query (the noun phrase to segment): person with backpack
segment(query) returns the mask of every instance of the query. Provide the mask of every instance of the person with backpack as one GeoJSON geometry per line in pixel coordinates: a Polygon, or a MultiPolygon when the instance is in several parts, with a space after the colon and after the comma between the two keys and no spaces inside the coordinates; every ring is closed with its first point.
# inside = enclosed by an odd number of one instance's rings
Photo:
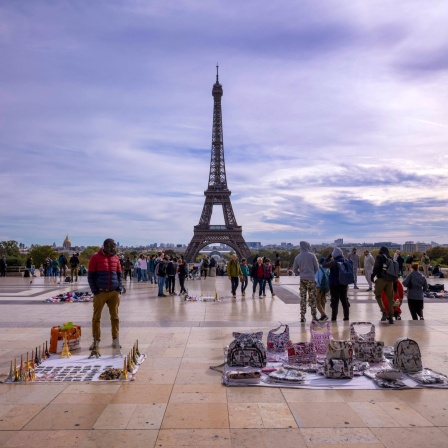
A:
{"type": "Polygon", "coordinates": [[[175,276],[177,272],[177,258],[173,257],[173,258],[169,260],[167,265],[166,266],[166,271],[168,282],[168,291],[169,295],[176,295],[175,290],[175,276]]]}
{"type": "Polygon", "coordinates": [[[236,299],[236,291],[238,287],[239,282],[239,278],[243,276],[239,262],[236,254],[232,254],[230,261],[227,264],[227,274],[230,281],[231,279],[231,287],[232,297],[236,299]]]}
{"type": "Polygon", "coordinates": [[[156,266],[155,270],[156,276],[157,274],[158,286],[158,297],[167,297],[164,293],[164,289],[166,277],[166,266],[168,263],[168,256],[164,256],[164,257],[160,259],[156,266]]]}
{"type": "Polygon", "coordinates": [[[78,268],[80,263],[79,254],[75,252],[69,260],[71,269],[70,274],[72,283],[73,282],[78,282],[78,268]]]}
{"type": "Polygon", "coordinates": [[[58,261],[59,263],[59,272],[60,278],[65,277],[66,275],[66,269],[68,262],[66,256],[62,253],[59,257],[58,261]]]}
{"type": "Polygon", "coordinates": [[[430,259],[427,255],[426,253],[423,253],[421,260],[422,265],[425,278],[429,278],[429,271],[430,259]]]}
{"type": "Polygon", "coordinates": [[[393,261],[388,248],[384,246],[382,246],[379,251],[378,255],[376,256],[371,279],[375,284],[374,292],[376,300],[382,313],[381,321],[384,322],[388,320],[389,324],[394,324],[392,313],[394,306],[394,289],[393,291],[394,282],[399,278],[393,279],[386,274],[388,263],[397,263],[397,274],[398,272],[398,263],[393,261]],[[389,314],[383,304],[382,299],[382,292],[385,292],[388,302],[388,309],[392,312],[389,314]],[[375,282],[375,277],[377,278],[375,282]]]}
{"type": "Polygon", "coordinates": [[[347,293],[348,291],[348,285],[354,282],[353,277],[353,267],[351,261],[344,258],[342,250],[338,247],[335,247],[322,266],[330,270],[329,282],[330,288],[330,304],[332,311],[331,321],[336,321],[337,319],[339,303],[341,303],[343,311],[343,321],[349,321],[349,305],[347,293]]]}
{"type": "MultiPolygon", "coordinates": [[[[398,279],[394,284],[394,305],[393,314],[396,320],[401,320],[401,306],[404,296],[404,290],[401,282],[398,279]]],[[[382,296],[382,301],[387,313],[389,314],[388,301],[385,291],[383,289],[382,296]]]]}
{"type": "Polygon", "coordinates": [[[403,286],[407,287],[407,295],[409,310],[411,314],[413,320],[424,320],[423,314],[424,302],[424,291],[428,291],[428,286],[426,278],[419,272],[419,263],[412,263],[412,272],[405,278],[403,282],[403,286]]]}
{"type": "Polygon", "coordinates": [[[317,293],[316,302],[317,310],[320,312],[321,316],[319,320],[323,322],[328,320],[328,317],[325,312],[326,296],[330,289],[329,284],[329,270],[322,266],[325,261],[325,257],[321,257],[319,263],[320,265],[315,277],[316,281],[317,293]]]}
{"type": "Polygon", "coordinates": [[[366,291],[367,292],[372,291],[372,283],[371,276],[373,272],[373,270],[375,259],[372,255],[368,250],[365,250],[364,255],[364,271],[365,277],[368,283],[369,287],[366,291]]]}
{"type": "Polygon", "coordinates": [[[207,255],[204,255],[200,263],[200,278],[202,278],[203,273],[204,275],[204,279],[208,278],[207,277],[208,270],[209,266],[209,261],[207,255]]]}
{"type": "Polygon", "coordinates": [[[300,275],[300,306],[301,318],[300,322],[306,322],[306,313],[307,295],[308,297],[308,302],[311,308],[312,319],[317,320],[316,298],[317,294],[316,283],[315,276],[319,268],[319,265],[316,257],[314,253],[310,252],[311,248],[310,244],[305,241],[300,241],[300,253],[295,257],[293,265],[293,271],[295,275],[300,275]]]}

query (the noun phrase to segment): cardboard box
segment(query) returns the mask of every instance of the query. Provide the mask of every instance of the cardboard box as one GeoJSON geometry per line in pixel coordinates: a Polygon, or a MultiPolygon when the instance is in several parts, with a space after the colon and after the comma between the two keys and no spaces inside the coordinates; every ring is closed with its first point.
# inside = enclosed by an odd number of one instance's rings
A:
{"type": "Polygon", "coordinates": [[[60,353],[62,352],[64,340],[63,339],[63,333],[66,332],[67,334],[68,346],[70,351],[78,349],[81,347],[81,327],[75,324],[72,329],[61,331],[58,326],[52,327],[51,331],[50,342],[50,346],[49,351],[52,353],[60,353]]]}

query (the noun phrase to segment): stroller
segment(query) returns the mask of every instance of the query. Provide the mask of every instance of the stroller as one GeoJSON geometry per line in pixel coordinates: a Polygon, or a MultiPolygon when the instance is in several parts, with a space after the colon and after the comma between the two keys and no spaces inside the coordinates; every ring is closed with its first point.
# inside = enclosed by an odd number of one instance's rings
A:
{"type": "Polygon", "coordinates": [[[196,280],[200,279],[200,275],[199,266],[194,264],[192,269],[189,269],[187,279],[190,280],[196,280]]]}

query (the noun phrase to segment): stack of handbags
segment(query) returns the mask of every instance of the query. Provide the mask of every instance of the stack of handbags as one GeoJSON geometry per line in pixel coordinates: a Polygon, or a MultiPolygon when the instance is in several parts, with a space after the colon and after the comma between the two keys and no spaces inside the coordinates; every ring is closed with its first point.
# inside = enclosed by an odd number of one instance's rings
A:
{"type": "Polygon", "coordinates": [[[353,345],[351,341],[330,339],[327,343],[327,355],[324,364],[324,374],[326,378],[341,379],[349,379],[353,378],[353,345]]]}
{"type": "Polygon", "coordinates": [[[353,344],[355,360],[373,363],[379,363],[383,361],[384,342],[375,341],[375,326],[369,322],[353,322],[350,326],[350,337],[353,344]],[[369,331],[365,333],[361,333],[355,328],[360,326],[369,327],[369,331]]]}
{"type": "Polygon", "coordinates": [[[280,326],[274,329],[269,331],[267,339],[267,352],[273,352],[278,353],[285,352],[288,348],[288,344],[290,340],[289,325],[284,325],[280,323],[280,326]],[[276,332],[283,327],[286,329],[281,333],[277,334],[276,332]]]}
{"type": "Polygon", "coordinates": [[[293,343],[289,340],[288,347],[288,360],[289,364],[297,365],[298,364],[308,364],[317,362],[317,354],[316,347],[313,342],[305,342],[293,343]]]}
{"type": "Polygon", "coordinates": [[[313,320],[310,325],[311,338],[311,342],[315,345],[317,353],[325,355],[327,353],[328,341],[333,338],[330,328],[330,322],[321,322],[313,320]]]}
{"type": "Polygon", "coordinates": [[[245,367],[247,366],[259,368],[265,367],[267,362],[266,350],[264,345],[262,342],[262,338],[263,332],[258,332],[249,334],[233,332],[234,341],[229,346],[227,353],[227,363],[229,367],[245,367]]]}

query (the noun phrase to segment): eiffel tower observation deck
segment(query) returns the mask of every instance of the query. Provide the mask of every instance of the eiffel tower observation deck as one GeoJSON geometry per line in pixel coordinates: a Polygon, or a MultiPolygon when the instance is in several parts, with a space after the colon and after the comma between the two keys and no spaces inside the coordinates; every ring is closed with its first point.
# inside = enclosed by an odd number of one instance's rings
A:
{"type": "Polygon", "coordinates": [[[198,224],[194,228],[194,235],[185,252],[185,259],[190,262],[194,261],[199,251],[204,247],[212,243],[219,243],[228,245],[234,250],[240,258],[250,256],[250,251],[242,235],[242,227],[238,225],[235,217],[230,199],[231,193],[227,185],[224,151],[221,99],[223,95],[222,85],[219,82],[218,66],[217,65],[216,81],[211,92],[214,100],[211,157],[209,178],[207,190],[204,191],[205,201],[201,216],[198,224]],[[214,205],[222,205],[225,225],[210,225],[214,205]]]}

